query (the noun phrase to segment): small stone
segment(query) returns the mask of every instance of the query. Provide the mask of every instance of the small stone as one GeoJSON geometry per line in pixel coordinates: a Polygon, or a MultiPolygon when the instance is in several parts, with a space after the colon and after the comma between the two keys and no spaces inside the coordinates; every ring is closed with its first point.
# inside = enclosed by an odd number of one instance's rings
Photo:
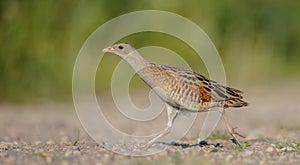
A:
{"type": "Polygon", "coordinates": [[[56,150],[53,148],[51,148],[47,151],[50,152],[54,152],[56,150]]]}
{"type": "Polygon", "coordinates": [[[37,153],[44,153],[44,150],[43,149],[39,149],[38,148],[37,153]]]}
{"type": "Polygon", "coordinates": [[[104,159],[105,160],[109,160],[111,156],[109,154],[105,154],[103,155],[102,155],[104,159]]]}
{"type": "Polygon", "coordinates": [[[272,147],[267,147],[269,148],[265,149],[265,152],[270,153],[274,151],[274,148],[272,147]]]}
{"type": "Polygon", "coordinates": [[[40,141],[37,141],[36,140],[35,145],[39,145],[43,142],[40,141]]]}
{"type": "Polygon", "coordinates": [[[67,150],[65,153],[66,158],[67,157],[71,155],[72,155],[73,151],[72,153],[72,150],[67,150]]]}
{"type": "Polygon", "coordinates": [[[54,141],[50,139],[50,140],[47,141],[46,144],[50,145],[54,144],[54,141]]]}
{"type": "Polygon", "coordinates": [[[219,151],[218,148],[211,148],[210,152],[218,152],[219,151]]]}
{"type": "Polygon", "coordinates": [[[196,146],[194,147],[195,151],[201,151],[203,149],[199,146],[196,146]]]}
{"type": "Polygon", "coordinates": [[[60,141],[60,145],[70,145],[70,140],[69,142],[68,137],[64,136],[63,136],[60,141]]]}
{"type": "Polygon", "coordinates": [[[158,156],[163,157],[167,156],[167,153],[165,152],[160,152],[158,155],[158,156]]]}
{"type": "Polygon", "coordinates": [[[75,155],[80,155],[81,153],[81,152],[77,150],[72,153],[75,155]]]}
{"type": "Polygon", "coordinates": [[[298,151],[292,147],[288,146],[289,147],[285,147],[281,149],[280,150],[280,151],[287,152],[293,152],[298,151]]]}
{"type": "Polygon", "coordinates": [[[244,156],[249,156],[253,154],[253,151],[249,150],[245,150],[244,152],[244,156]]]}
{"type": "Polygon", "coordinates": [[[72,148],[71,146],[72,150],[76,150],[80,151],[80,147],[76,146],[72,146],[72,148]]]}

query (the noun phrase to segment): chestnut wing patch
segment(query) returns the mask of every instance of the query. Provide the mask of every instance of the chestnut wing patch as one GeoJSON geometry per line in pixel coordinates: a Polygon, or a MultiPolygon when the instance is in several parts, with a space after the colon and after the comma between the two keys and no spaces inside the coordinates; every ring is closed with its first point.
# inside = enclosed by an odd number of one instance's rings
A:
{"type": "Polygon", "coordinates": [[[199,98],[203,104],[205,102],[210,102],[212,99],[211,92],[208,90],[206,89],[210,89],[204,86],[199,86],[198,88],[198,92],[199,98]]]}

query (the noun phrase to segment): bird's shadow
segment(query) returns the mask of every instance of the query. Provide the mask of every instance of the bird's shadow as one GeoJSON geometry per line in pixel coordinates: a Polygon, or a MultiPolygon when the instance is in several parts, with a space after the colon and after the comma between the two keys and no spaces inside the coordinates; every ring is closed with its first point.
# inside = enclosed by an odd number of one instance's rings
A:
{"type": "Polygon", "coordinates": [[[217,148],[222,148],[223,146],[223,144],[219,143],[211,144],[213,143],[208,143],[205,141],[201,141],[198,143],[193,144],[185,143],[180,143],[172,141],[173,142],[158,142],[158,143],[169,146],[175,146],[179,147],[179,146],[183,148],[188,148],[197,146],[201,147],[208,146],[213,146],[217,148]]]}
{"type": "MultiPolygon", "coordinates": [[[[157,143],[162,144],[168,146],[173,146],[185,148],[189,148],[197,146],[201,147],[210,146],[214,146],[216,148],[223,148],[223,144],[221,143],[209,143],[203,140],[198,143],[193,144],[185,143],[173,142],[175,141],[169,142],[159,142],[157,143]]],[[[248,140],[249,143],[261,142],[270,143],[271,140],[269,139],[259,138],[261,139],[256,139],[248,140]]],[[[238,145],[234,138],[230,139],[231,142],[237,146],[238,145]]]]}

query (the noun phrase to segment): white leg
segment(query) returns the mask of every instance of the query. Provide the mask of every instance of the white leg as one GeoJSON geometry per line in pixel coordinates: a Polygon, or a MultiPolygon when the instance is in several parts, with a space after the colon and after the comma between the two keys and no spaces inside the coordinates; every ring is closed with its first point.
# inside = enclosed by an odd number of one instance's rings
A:
{"type": "Polygon", "coordinates": [[[168,105],[166,106],[167,110],[168,118],[167,128],[164,130],[162,132],[152,139],[147,143],[147,147],[150,147],[155,141],[164,136],[168,134],[169,132],[170,134],[171,129],[175,119],[178,115],[179,111],[168,105]]]}

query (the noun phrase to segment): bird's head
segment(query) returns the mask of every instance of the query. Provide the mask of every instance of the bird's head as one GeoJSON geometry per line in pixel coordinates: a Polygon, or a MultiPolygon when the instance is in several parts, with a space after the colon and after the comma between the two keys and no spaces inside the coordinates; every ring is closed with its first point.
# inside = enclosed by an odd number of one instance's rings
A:
{"type": "Polygon", "coordinates": [[[121,44],[116,44],[103,49],[102,51],[104,52],[111,53],[118,55],[123,58],[124,58],[132,53],[136,51],[133,47],[128,44],[120,43],[121,44]]]}

